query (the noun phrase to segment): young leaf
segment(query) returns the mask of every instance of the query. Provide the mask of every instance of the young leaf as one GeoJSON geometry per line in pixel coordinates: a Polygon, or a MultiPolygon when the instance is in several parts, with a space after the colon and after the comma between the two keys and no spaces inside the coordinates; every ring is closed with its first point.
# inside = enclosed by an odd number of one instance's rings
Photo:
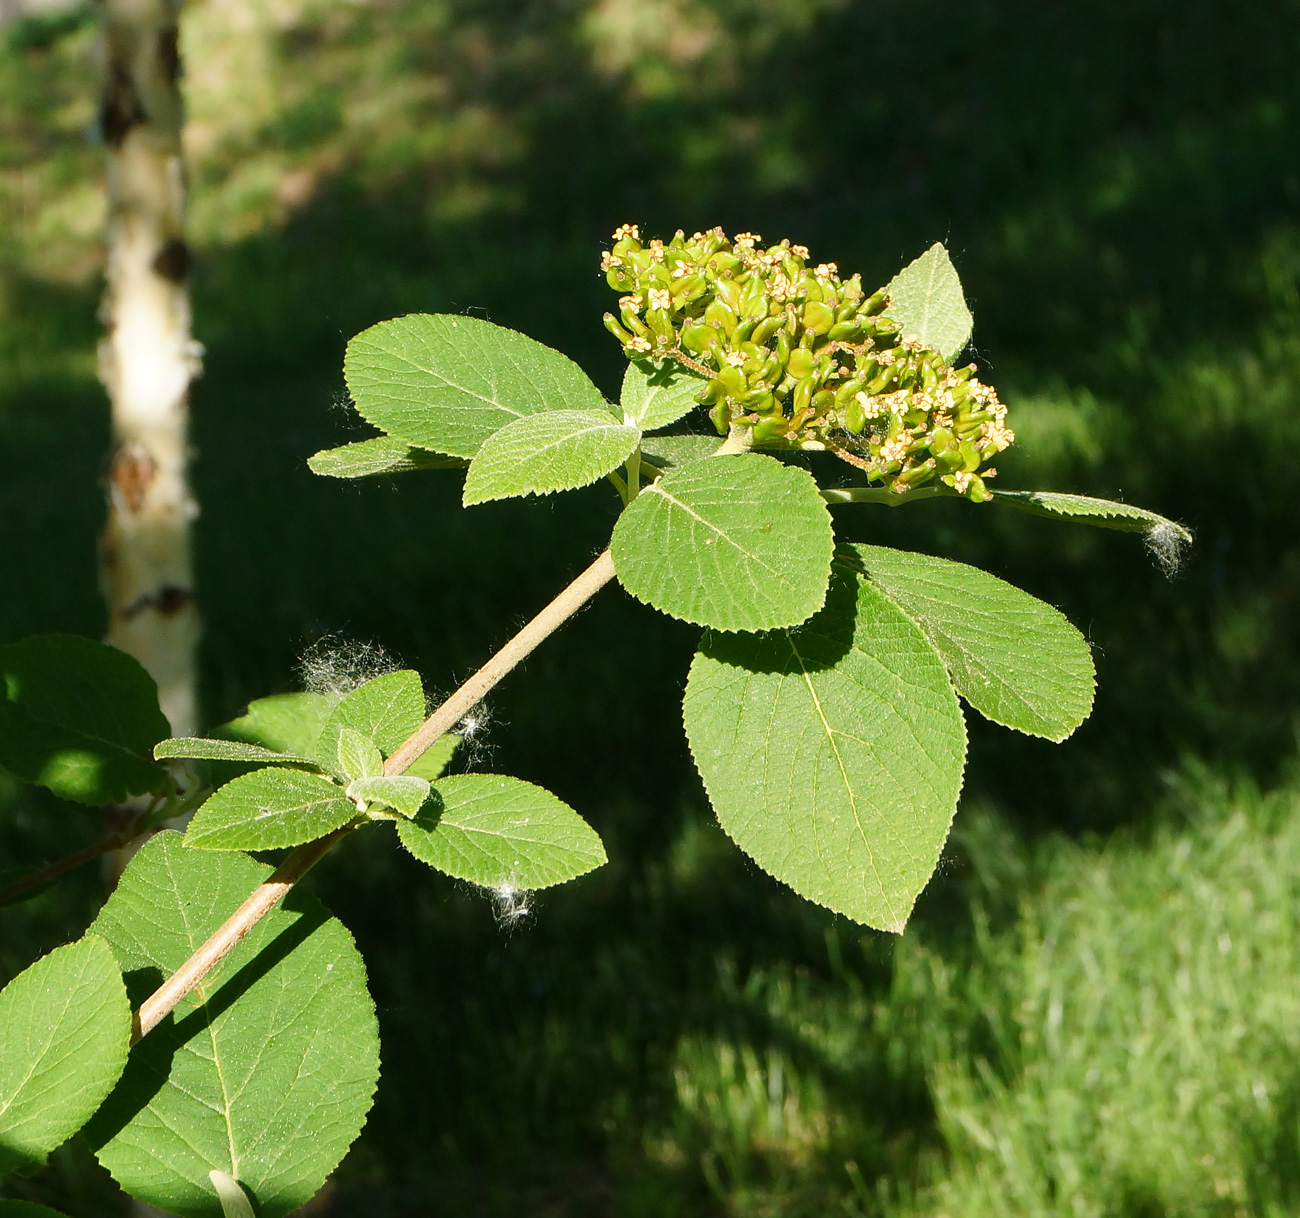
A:
{"type": "Polygon", "coordinates": [[[664,435],[642,437],[642,463],[653,466],[656,470],[673,468],[714,456],[722,442],[716,435],[664,435]]]}
{"type": "Polygon", "coordinates": [[[444,456],[418,447],[397,436],[381,436],[370,440],[357,442],[318,452],[308,459],[308,467],[318,475],[346,479],[351,479],[428,469],[464,468],[466,461],[461,458],[444,456]]]}
{"type": "Polygon", "coordinates": [[[350,782],[346,793],[350,799],[360,799],[367,802],[377,802],[408,818],[414,817],[430,794],[430,784],[426,779],[408,775],[363,777],[350,782]]]}
{"type": "Polygon", "coordinates": [[[463,501],[466,506],[497,499],[570,490],[586,486],[621,466],[635,449],[641,436],[637,427],[621,425],[607,410],[557,410],[516,420],[486,439],[470,466],[464,485],[463,501]]]}
{"type": "Polygon", "coordinates": [[[819,609],[824,601],[833,547],[831,520],[814,480],[806,471],[784,466],[765,456],[732,454],[674,469],[646,487],[621,515],[612,534],[611,551],[618,579],[633,596],[674,617],[726,631],[757,631],[800,623],[819,609]]]}
{"type": "Polygon", "coordinates": [[[349,390],[362,416],[383,431],[404,437],[419,446],[456,457],[473,458],[485,439],[515,419],[549,410],[607,410],[601,394],[577,365],[565,356],[517,332],[469,317],[415,314],[382,322],[354,337],[348,345],[344,369],[349,390]]]}
{"type": "Polygon", "coordinates": [[[276,764],[319,768],[319,762],[307,756],[277,752],[258,745],[219,739],[177,737],[161,741],[153,750],[156,759],[173,758],[199,759],[266,764],[276,764]]]}
{"type": "Polygon", "coordinates": [[[440,738],[405,770],[405,776],[422,778],[433,783],[442,775],[460,742],[460,737],[452,733],[448,733],[440,738]]]}
{"type": "Polygon", "coordinates": [[[149,758],[153,745],[170,734],[167,722],[159,709],[155,683],[134,658],[102,643],[70,635],[48,635],[0,646],[0,764],[22,780],[45,786],[63,798],[90,805],[117,803],[131,795],[166,790],[171,782],[165,770],[149,758]]]}
{"type": "Polygon", "coordinates": [[[646,432],[667,426],[685,415],[697,405],[697,395],[707,382],[704,378],[689,371],[673,360],[664,360],[657,365],[651,360],[633,360],[627,365],[622,385],[620,402],[625,423],[646,432]]]}
{"type": "Polygon", "coordinates": [[[837,564],[825,608],[802,628],[763,635],[706,634],[689,673],[683,716],[693,756],[722,827],[761,867],[805,897],[869,925],[900,934],[916,898],[934,870],[953,817],[964,765],[965,735],[960,709],[942,662],[920,629],[877,589],[837,564]]]}
{"type": "Polygon", "coordinates": [[[269,696],[250,702],[246,714],[215,729],[214,735],[264,747],[277,753],[313,756],[316,743],[332,708],[329,700],[320,694],[303,692],[269,696]]]}
{"type": "Polygon", "coordinates": [[[313,751],[334,772],[344,773],[338,752],[340,730],[345,727],[353,728],[380,749],[385,756],[392,753],[424,720],[425,702],[420,676],[412,670],[401,670],[372,679],[346,695],[335,707],[325,722],[313,751]]]}
{"type": "Polygon", "coordinates": [[[468,775],[442,780],[417,819],[396,824],[401,842],[414,857],[447,874],[487,888],[540,889],[570,880],[605,863],[606,854],[598,836],[575,811],[548,791],[515,778],[489,775],[468,775]]]}
{"type": "Polygon", "coordinates": [[[218,789],[196,812],[185,834],[186,846],[212,850],[262,850],[296,845],[317,839],[346,824],[359,814],[340,786],[321,775],[290,769],[263,768],[237,778],[218,789]]]}
{"type": "Polygon", "coordinates": [[[950,362],[956,359],[969,339],[972,327],[972,316],[965,300],[958,275],[944,246],[937,243],[897,274],[887,287],[891,302],[886,314],[902,324],[904,337],[913,338],[937,350],[950,362]]]}
{"type": "Polygon", "coordinates": [[[1056,492],[998,490],[993,492],[993,501],[1037,515],[1060,520],[1071,520],[1097,527],[1145,534],[1149,545],[1166,568],[1177,568],[1182,551],[1193,541],[1193,535],[1186,527],[1151,511],[1120,502],[1056,492]]]}
{"type": "Polygon", "coordinates": [[[80,941],[54,950],[18,975],[0,994],[0,1174],[42,1161],[86,1122],[113,1088],[126,1063],[131,1025],[130,1007],[118,964],[104,939],[89,934],[80,941]]]}
{"type": "Polygon", "coordinates": [[[257,1218],[247,1195],[237,1181],[227,1173],[214,1169],[208,1173],[210,1181],[217,1194],[224,1218],[257,1218]]]}
{"type": "Polygon", "coordinates": [[[379,750],[370,740],[355,729],[347,726],[340,726],[338,734],[337,754],[341,771],[348,779],[369,778],[383,774],[383,757],[379,750]]]}
{"type": "MultiPolygon", "coordinates": [[[[209,1173],[215,1169],[237,1180],[256,1201],[261,1218],[276,1218],[310,1200],[354,1140],[370,1106],[378,1074],[378,1032],[361,960],[349,933],[310,896],[297,889],[257,925],[174,1012],[136,1046],[121,1081],[86,1129],[86,1138],[102,1163],[125,1190],[140,1201],[189,1218],[221,1218],[222,1210],[209,1173]]],[[[185,851],[179,834],[163,833],[150,840],[132,862],[91,929],[105,937],[142,998],[164,977],[173,973],[272,871],[243,855],[185,851]]]]}
{"type": "Polygon", "coordinates": [[[974,567],[934,557],[879,547],[855,545],[851,551],[871,582],[921,627],[944,661],[957,692],[974,708],[996,723],[1058,742],[1070,735],[1090,713],[1095,687],[1093,662],[1087,642],[1059,611],[1012,585],[974,567]]]}

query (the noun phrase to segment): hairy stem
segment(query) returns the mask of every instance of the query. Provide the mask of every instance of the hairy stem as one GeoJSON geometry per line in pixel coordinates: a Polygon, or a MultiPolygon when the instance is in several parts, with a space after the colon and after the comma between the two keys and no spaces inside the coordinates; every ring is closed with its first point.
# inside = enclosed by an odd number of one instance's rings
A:
{"type": "Polygon", "coordinates": [[[850,503],[881,503],[891,506],[899,506],[914,501],[939,497],[959,497],[956,491],[942,485],[912,489],[901,494],[886,488],[857,487],[821,489],[821,497],[830,505],[850,503]]]}
{"type": "MultiPolygon", "coordinates": [[[[476,705],[492,688],[603,587],[615,575],[610,551],[606,549],[598,558],[446,700],[429,717],[387,760],[385,775],[399,775],[476,705]]],[[[142,1004],[133,1020],[132,1043],[149,1032],[197,985],[333,846],[350,832],[353,826],[347,826],[295,849],[280,866],[172,976],[142,1004]]]]}

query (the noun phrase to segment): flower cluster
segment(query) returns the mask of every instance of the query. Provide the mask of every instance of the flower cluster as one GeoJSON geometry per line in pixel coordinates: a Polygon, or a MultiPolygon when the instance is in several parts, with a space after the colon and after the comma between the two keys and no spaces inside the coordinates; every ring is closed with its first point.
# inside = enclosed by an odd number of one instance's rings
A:
{"type": "Polygon", "coordinates": [[[1014,440],[995,390],[974,378],[974,365],[953,369],[938,351],[902,335],[902,325],[884,314],[890,302],[886,289],[865,295],[858,275],[842,281],[835,263],[810,264],[808,249],[785,240],[764,249],[757,234],[743,233],[729,241],[721,229],[642,244],[637,226],[625,224],[615,232],[613,248],[603,254],[601,267],[610,286],[621,293],[618,314],[606,313],[604,321],[631,359],[674,359],[709,379],[700,395],[721,435],[744,430],[751,445],[830,449],[898,494],[936,479],[978,503],[990,496],[983,481],[997,471],[980,467],[1014,440]]]}

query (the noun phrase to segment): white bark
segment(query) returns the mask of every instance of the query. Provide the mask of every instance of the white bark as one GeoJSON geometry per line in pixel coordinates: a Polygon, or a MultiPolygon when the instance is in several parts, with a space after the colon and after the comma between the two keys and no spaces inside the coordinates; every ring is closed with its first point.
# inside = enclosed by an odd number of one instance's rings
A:
{"type": "Polygon", "coordinates": [[[200,349],[191,337],[187,276],[189,257],[183,237],[184,186],[177,39],[178,4],[173,0],[103,0],[105,75],[101,120],[107,152],[108,242],[107,288],[101,312],[106,331],[99,350],[100,377],[110,397],[115,450],[108,475],[109,509],[102,545],[101,574],[109,611],[108,642],[136,656],[158,683],[161,706],[175,735],[196,731],[196,652],[198,617],[194,601],[190,530],[197,509],[188,485],[188,389],[199,370],[200,349]]]}

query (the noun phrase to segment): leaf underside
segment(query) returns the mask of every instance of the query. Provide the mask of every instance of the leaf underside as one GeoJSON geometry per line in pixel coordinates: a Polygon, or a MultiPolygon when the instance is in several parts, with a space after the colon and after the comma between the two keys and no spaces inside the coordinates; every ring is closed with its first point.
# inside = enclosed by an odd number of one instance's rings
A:
{"type": "Polygon", "coordinates": [[[121,802],[131,795],[167,790],[170,781],[165,770],[150,759],[153,746],[171,733],[159,708],[155,683],[134,658],[105,644],[73,635],[36,636],[0,647],[0,764],[20,779],[47,787],[63,798],[90,805],[121,802]]]}
{"type": "Polygon", "coordinates": [[[259,745],[220,739],[176,737],[161,741],[154,749],[155,758],[182,758],[299,766],[319,767],[319,762],[308,756],[274,751],[259,745]]]}
{"type": "Polygon", "coordinates": [[[1149,534],[1155,529],[1170,529],[1184,545],[1193,541],[1191,532],[1184,526],[1149,510],[1120,502],[1058,492],[997,490],[993,492],[993,501],[1041,516],[1061,520],[1067,520],[1120,531],[1149,534]]]}
{"type": "Polygon", "coordinates": [[[317,475],[345,479],[353,479],[430,469],[464,468],[467,462],[462,458],[445,456],[419,447],[400,437],[386,435],[317,452],[308,459],[308,467],[317,475]]]}
{"type": "Polygon", "coordinates": [[[110,1092],[126,1064],[132,1016],[118,964],[104,939],[90,934],[78,942],[55,949],[22,972],[0,992],[0,1174],[40,1162],[86,1122],[110,1092]]]}
{"type": "Polygon", "coordinates": [[[602,865],[607,859],[599,837],[576,812],[548,791],[519,779],[493,775],[465,775],[439,781],[434,796],[414,820],[398,822],[399,837],[406,849],[419,860],[447,874],[487,888],[533,890],[562,883],[602,865]]]}
{"type": "Polygon", "coordinates": [[[689,673],[683,716],[692,752],[719,821],[736,843],[767,871],[805,897],[866,924],[900,934],[916,898],[934,871],[954,813],[964,764],[966,730],[945,666],[919,628],[877,589],[837,563],[825,608],[802,628],[761,635],[706,634],[689,673]]]}
{"type": "Polygon", "coordinates": [[[902,324],[904,337],[914,338],[937,350],[950,362],[956,359],[969,340],[973,319],[965,300],[958,275],[944,246],[937,243],[898,273],[887,287],[892,302],[885,313],[902,324]]]}
{"type": "Polygon", "coordinates": [[[831,519],[813,478],[806,472],[758,455],[721,456],[672,470],[647,487],[620,516],[611,538],[611,552],[619,581],[633,596],[674,617],[726,631],[755,631],[796,624],[809,618],[823,604],[833,548],[831,519]]]}
{"type": "Polygon", "coordinates": [[[557,409],[605,410],[603,397],[579,367],[567,357],[519,333],[478,319],[445,315],[415,314],[382,322],[354,337],[348,345],[344,368],[349,391],[363,417],[383,431],[439,453],[473,459],[483,442],[500,428],[524,416],[557,409]]]}
{"type": "Polygon", "coordinates": [[[1059,611],[1012,585],[974,567],[926,555],[856,544],[851,552],[871,581],[921,627],[940,655],[959,694],[982,715],[1004,726],[1059,742],[1071,734],[1090,714],[1095,690],[1094,669],[1088,643],[1059,611]]]}
{"type": "Polygon", "coordinates": [[[642,437],[642,463],[651,465],[658,469],[670,469],[712,457],[723,441],[715,435],[664,435],[642,437]]]}
{"type": "MultiPolygon", "coordinates": [[[[360,957],[349,933],[312,898],[297,889],[259,923],[176,1010],[136,1046],[121,1081],[85,1130],[90,1147],[121,1186],[137,1199],[186,1218],[222,1218],[222,1209],[209,1175],[213,1168],[235,1178],[254,1197],[262,1218],[277,1218],[311,1199],[360,1131],[378,1079],[378,1031],[360,957]]],[[[177,834],[163,832],[142,848],[91,928],[107,939],[139,1000],[187,959],[272,871],[243,855],[185,851],[177,834]]]]}

